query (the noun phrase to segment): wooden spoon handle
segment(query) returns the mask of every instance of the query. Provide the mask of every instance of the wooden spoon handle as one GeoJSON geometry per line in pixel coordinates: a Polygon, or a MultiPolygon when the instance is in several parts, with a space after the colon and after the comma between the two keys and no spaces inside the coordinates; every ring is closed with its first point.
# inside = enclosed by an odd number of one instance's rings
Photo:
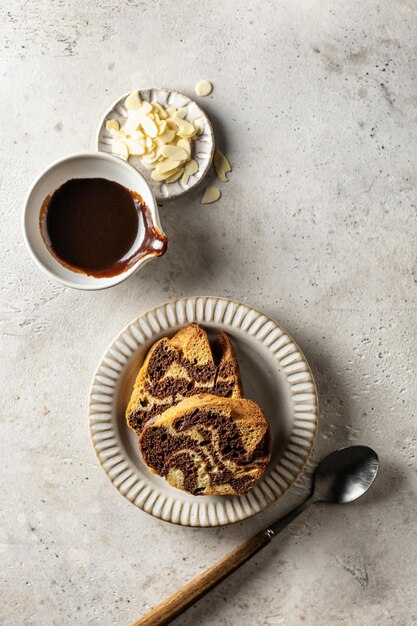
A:
{"type": "Polygon", "coordinates": [[[141,618],[133,623],[132,626],[163,626],[169,623],[225,578],[253,556],[271,540],[272,536],[263,530],[224,557],[207,570],[198,576],[151,610],[141,618]]]}

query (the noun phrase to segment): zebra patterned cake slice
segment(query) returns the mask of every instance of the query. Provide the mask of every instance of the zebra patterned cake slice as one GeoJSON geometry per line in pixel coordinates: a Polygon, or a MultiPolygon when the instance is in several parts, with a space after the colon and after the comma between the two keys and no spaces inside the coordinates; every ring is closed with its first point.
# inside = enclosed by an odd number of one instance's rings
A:
{"type": "Polygon", "coordinates": [[[255,402],[241,398],[222,398],[209,394],[201,394],[183,400],[177,405],[167,410],[154,421],[146,425],[139,440],[140,449],[144,460],[151,471],[165,478],[170,485],[196,495],[243,495],[251,489],[263,474],[271,458],[271,446],[269,425],[261,409],[255,402]]]}
{"type": "Polygon", "coordinates": [[[139,435],[147,421],[156,417],[169,408],[187,397],[202,393],[212,393],[219,396],[242,397],[242,391],[238,366],[230,340],[226,333],[219,333],[213,343],[213,354],[206,332],[196,324],[191,324],[178,331],[172,339],[164,338],[155,343],[149,352],[137,376],[134,388],[126,413],[127,424],[139,435]]]}

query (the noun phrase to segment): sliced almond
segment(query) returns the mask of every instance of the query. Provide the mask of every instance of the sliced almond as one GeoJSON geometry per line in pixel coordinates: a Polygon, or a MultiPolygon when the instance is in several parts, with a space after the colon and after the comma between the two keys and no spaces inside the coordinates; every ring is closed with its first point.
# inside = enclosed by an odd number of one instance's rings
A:
{"type": "Polygon", "coordinates": [[[204,129],[204,118],[199,118],[195,120],[194,120],[193,124],[196,130],[196,134],[199,135],[200,135],[203,133],[204,129]]]}
{"type": "Polygon", "coordinates": [[[128,148],[126,144],[122,141],[114,141],[112,144],[112,153],[126,161],[128,160],[129,154],[128,148]]]}
{"type": "Polygon", "coordinates": [[[150,171],[155,169],[155,167],[156,163],[149,163],[145,162],[143,158],[142,159],[141,164],[142,164],[144,168],[150,171]]]}
{"type": "Polygon", "coordinates": [[[199,168],[198,164],[194,159],[190,159],[186,164],[184,168],[184,172],[181,181],[183,185],[187,185],[188,183],[189,177],[196,173],[197,172],[199,168]]]}
{"type": "Polygon", "coordinates": [[[167,173],[177,169],[181,164],[181,161],[175,161],[170,159],[166,159],[160,163],[158,163],[155,169],[160,174],[167,174],[167,173]]]}
{"type": "Polygon", "coordinates": [[[124,129],[124,127],[123,127],[118,130],[119,131],[114,131],[114,137],[117,139],[121,137],[126,137],[128,136],[124,129]]]}
{"type": "Polygon", "coordinates": [[[145,154],[146,149],[144,140],[135,141],[131,139],[126,139],[125,142],[127,146],[129,151],[129,155],[136,156],[140,156],[145,154]]]}
{"type": "Polygon", "coordinates": [[[166,180],[166,174],[159,174],[154,168],[151,174],[152,181],[153,180],[157,182],[161,182],[166,180]]]}
{"type": "Polygon", "coordinates": [[[109,130],[119,131],[120,127],[119,123],[117,120],[113,119],[109,120],[107,120],[106,125],[106,130],[111,131],[109,130]]]}
{"type": "Polygon", "coordinates": [[[142,116],[140,111],[136,110],[129,113],[127,118],[123,126],[122,125],[122,130],[129,135],[131,135],[138,130],[142,116]]]}
{"type": "Polygon", "coordinates": [[[162,138],[161,140],[161,136],[159,136],[153,140],[155,150],[161,155],[162,153],[162,148],[165,147],[166,143],[162,138]]]}
{"type": "Polygon", "coordinates": [[[140,123],[143,130],[147,136],[153,138],[157,137],[158,133],[158,128],[154,121],[151,119],[146,115],[141,117],[140,123]]]}
{"type": "Polygon", "coordinates": [[[177,147],[181,148],[187,152],[189,158],[191,155],[191,143],[189,139],[184,138],[180,138],[176,143],[177,147]]]}
{"type": "Polygon", "coordinates": [[[180,178],[184,171],[184,168],[180,167],[174,174],[172,174],[167,178],[166,179],[166,183],[171,183],[175,182],[180,178]]]}
{"type": "Polygon", "coordinates": [[[162,154],[162,150],[166,145],[166,141],[161,137],[163,136],[159,136],[153,140],[154,146],[157,152],[158,150],[159,152],[160,156],[162,154]]]}
{"type": "Polygon", "coordinates": [[[175,118],[175,123],[177,124],[178,128],[177,134],[182,137],[190,138],[191,137],[195,135],[196,131],[194,125],[187,121],[180,118],[175,118]]]}
{"type": "Polygon", "coordinates": [[[152,114],[153,109],[152,104],[146,101],[143,101],[141,104],[140,108],[138,109],[142,115],[145,115],[152,114]]]}
{"type": "Polygon", "coordinates": [[[166,121],[168,129],[176,131],[175,132],[176,135],[178,131],[178,124],[176,123],[180,120],[175,120],[175,118],[168,118],[166,121]]]}
{"type": "Polygon", "coordinates": [[[188,167],[190,175],[194,175],[199,169],[199,164],[194,159],[190,159],[190,160],[187,165],[188,165],[188,167]]]}
{"type": "Polygon", "coordinates": [[[188,108],[187,107],[183,107],[179,109],[173,114],[173,117],[183,119],[185,118],[188,112],[188,108]]]}
{"type": "Polygon", "coordinates": [[[173,176],[177,173],[178,169],[179,168],[176,168],[168,172],[162,173],[158,171],[157,172],[157,168],[155,168],[152,173],[151,176],[152,179],[158,182],[161,182],[172,176],[173,176]]]}
{"type": "Polygon", "coordinates": [[[173,160],[184,161],[188,160],[188,153],[183,148],[175,146],[167,145],[162,148],[162,155],[173,160]]]}
{"type": "Polygon", "coordinates": [[[143,163],[148,165],[156,162],[158,158],[158,154],[157,156],[155,149],[144,156],[142,160],[143,163]]]}
{"type": "Polygon", "coordinates": [[[158,135],[160,135],[164,133],[167,128],[167,124],[165,120],[161,120],[159,121],[161,122],[157,123],[158,129],[158,135]]]}
{"type": "Polygon", "coordinates": [[[196,84],[195,90],[198,96],[206,96],[210,94],[213,88],[212,84],[207,80],[203,80],[196,84]]]}
{"type": "Polygon", "coordinates": [[[138,91],[134,91],[127,97],[125,101],[125,105],[128,110],[134,110],[138,109],[141,105],[141,101],[139,96],[138,91]]]}
{"type": "Polygon", "coordinates": [[[160,103],[156,102],[152,102],[153,109],[157,111],[160,118],[160,119],[164,120],[167,119],[168,115],[167,111],[165,109],[160,103]]]}
{"type": "Polygon", "coordinates": [[[215,170],[218,177],[222,182],[228,182],[228,179],[226,175],[229,172],[233,170],[227,158],[219,150],[215,150],[213,161],[215,170]]]}
{"type": "Polygon", "coordinates": [[[221,191],[217,187],[211,186],[206,188],[203,195],[201,200],[201,204],[208,204],[216,202],[220,197],[221,195],[221,191]]]}
{"type": "Polygon", "coordinates": [[[152,151],[154,147],[154,143],[152,139],[150,137],[146,136],[145,139],[145,147],[147,151],[148,152],[152,151]]]}
{"type": "Polygon", "coordinates": [[[162,134],[158,136],[158,139],[164,142],[165,143],[170,143],[174,140],[176,135],[175,130],[174,130],[167,128],[166,129],[162,134]]]}
{"type": "Polygon", "coordinates": [[[132,132],[131,138],[135,141],[138,141],[144,139],[145,139],[145,135],[139,130],[132,132]]]}

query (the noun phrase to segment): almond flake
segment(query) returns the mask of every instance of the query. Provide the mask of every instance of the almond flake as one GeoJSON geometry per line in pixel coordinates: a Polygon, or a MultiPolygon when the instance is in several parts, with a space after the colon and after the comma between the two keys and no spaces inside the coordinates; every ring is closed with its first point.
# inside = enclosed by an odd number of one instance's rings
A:
{"type": "Polygon", "coordinates": [[[153,150],[147,154],[143,157],[142,162],[146,164],[150,164],[155,163],[155,162],[158,158],[158,155],[157,155],[155,150],[153,150]]]}
{"type": "Polygon", "coordinates": [[[145,145],[146,149],[148,152],[152,150],[153,150],[154,146],[152,139],[150,137],[146,136],[145,139],[145,145]]]}
{"type": "Polygon", "coordinates": [[[177,147],[181,148],[187,152],[189,158],[191,155],[191,143],[189,139],[181,138],[176,142],[177,147]]]}
{"type": "Polygon", "coordinates": [[[157,137],[158,133],[158,128],[153,120],[151,119],[146,115],[145,115],[141,117],[140,123],[143,130],[148,137],[153,138],[157,137]]]}
{"type": "Polygon", "coordinates": [[[199,118],[195,120],[194,120],[193,124],[196,130],[196,134],[199,136],[200,135],[204,132],[204,118],[199,118]]]}
{"type": "Polygon", "coordinates": [[[138,130],[142,115],[136,110],[129,113],[127,118],[122,128],[122,130],[126,132],[126,134],[131,135],[138,130]]]}
{"type": "Polygon", "coordinates": [[[198,96],[206,96],[210,94],[213,88],[211,83],[207,80],[203,80],[196,84],[195,90],[198,96]]]}
{"type": "Polygon", "coordinates": [[[134,110],[138,109],[141,105],[141,101],[139,97],[138,91],[134,91],[127,97],[125,101],[125,105],[128,110],[134,110]]]}
{"type": "Polygon", "coordinates": [[[153,109],[157,111],[160,118],[160,119],[164,120],[168,118],[168,114],[167,112],[161,104],[157,102],[152,102],[153,109]]]}
{"type": "Polygon", "coordinates": [[[172,176],[177,172],[177,168],[173,169],[168,172],[161,173],[155,169],[153,171],[151,175],[151,178],[156,181],[161,182],[167,180],[165,179],[172,176]]]}
{"type": "Polygon", "coordinates": [[[217,187],[211,186],[206,188],[203,195],[201,200],[201,204],[208,204],[216,202],[220,197],[221,195],[221,191],[217,187]]]}
{"type": "Polygon", "coordinates": [[[176,135],[175,131],[168,128],[166,128],[166,130],[160,135],[159,135],[157,139],[160,140],[165,143],[170,143],[175,139],[175,135],[176,135]]]}
{"type": "Polygon", "coordinates": [[[129,154],[128,148],[126,144],[122,141],[117,141],[112,143],[112,153],[126,161],[128,160],[129,154]]]}
{"type": "Polygon", "coordinates": [[[184,161],[188,160],[188,154],[183,148],[175,146],[166,145],[162,149],[162,155],[173,160],[184,161]]]}
{"type": "Polygon", "coordinates": [[[182,177],[181,182],[184,186],[188,184],[189,177],[196,173],[197,172],[199,168],[198,164],[194,159],[190,159],[186,164],[184,168],[184,173],[182,177]]]}
{"type": "Polygon", "coordinates": [[[129,155],[136,156],[140,156],[145,154],[145,149],[146,151],[144,140],[135,141],[131,139],[126,139],[125,142],[127,146],[129,151],[129,155]]]}
{"type": "Polygon", "coordinates": [[[163,134],[167,128],[167,124],[165,120],[161,120],[157,125],[158,125],[158,134],[159,136],[163,134]]]}
{"type": "Polygon", "coordinates": [[[180,161],[176,161],[169,159],[165,159],[165,160],[158,164],[155,169],[158,174],[167,174],[167,173],[177,169],[181,164],[181,162],[180,161]]]}
{"type": "Polygon", "coordinates": [[[215,150],[213,161],[215,170],[218,177],[222,182],[228,182],[228,179],[226,175],[229,172],[233,170],[228,160],[219,150],[215,150]]]}
{"type": "Polygon", "coordinates": [[[179,118],[175,118],[175,123],[177,124],[178,128],[177,134],[181,136],[182,137],[191,137],[195,135],[196,131],[194,125],[187,121],[179,118]]]}
{"type": "Polygon", "coordinates": [[[111,120],[107,120],[106,125],[106,130],[111,131],[109,130],[119,131],[120,127],[118,121],[114,119],[109,119],[111,120]]]}
{"type": "Polygon", "coordinates": [[[138,109],[142,115],[145,115],[152,114],[153,109],[151,103],[144,101],[143,103],[142,101],[140,108],[138,109]]]}
{"type": "Polygon", "coordinates": [[[187,107],[183,107],[179,109],[173,114],[174,119],[175,118],[184,119],[186,116],[188,111],[187,107]]]}
{"type": "Polygon", "coordinates": [[[184,172],[184,168],[180,167],[176,172],[172,174],[167,178],[166,179],[166,183],[172,183],[178,180],[183,173],[184,172]]]}

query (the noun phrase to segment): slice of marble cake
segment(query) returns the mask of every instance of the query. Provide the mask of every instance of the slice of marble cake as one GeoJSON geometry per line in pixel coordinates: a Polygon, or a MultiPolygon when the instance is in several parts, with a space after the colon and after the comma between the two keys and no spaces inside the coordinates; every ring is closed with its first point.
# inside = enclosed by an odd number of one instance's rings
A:
{"type": "Polygon", "coordinates": [[[228,335],[222,331],[217,335],[211,348],[207,333],[198,325],[194,323],[183,328],[171,339],[163,338],[155,343],[148,353],[136,379],[133,392],[125,414],[129,426],[139,435],[148,420],[156,417],[169,408],[187,397],[202,393],[209,393],[224,397],[240,398],[243,394],[238,364],[228,335]]]}
{"type": "Polygon", "coordinates": [[[196,495],[224,495],[229,494],[242,495],[248,492],[264,472],[271,458],[271,442],[269,425],[261,409],[255,402],[241,398],[221,398],[208,394],[202,394],[185,399],[159,416],[156,420],[148,423],[144,428],[139,440],[140,449],[145,462],[151,471],[165,478],[170,485],[196,495]]]}

